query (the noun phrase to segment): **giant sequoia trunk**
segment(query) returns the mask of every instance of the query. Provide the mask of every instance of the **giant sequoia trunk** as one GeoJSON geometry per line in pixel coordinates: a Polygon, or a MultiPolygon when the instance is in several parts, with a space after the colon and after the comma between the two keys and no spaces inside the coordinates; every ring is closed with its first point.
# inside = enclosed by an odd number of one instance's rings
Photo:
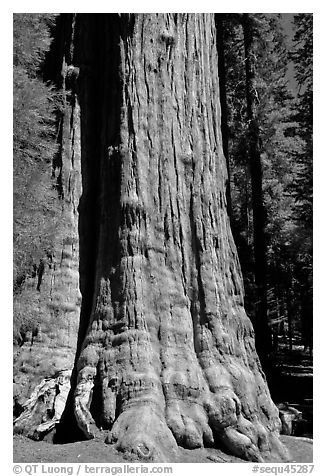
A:
{"type": "Polygon", "coordinates": [[[237,254],[231,234],[226,208],[225,185],[228,176],[222,150],[214,15],[203,14],[87,15],[78,15],[78,54],[83,188],[80,206],[80,277],[83,300],[76,358],[72,386],[61,428],[67,439],[79,430],[84,438],[102,437],[122,450],[144,458],[167,461],[179,445],[189,448],[223,445],[236,455],[255,461],[283,459],[286,454],[277,437],[280,425],[277,409],[272,402],[255,349],[253,328],[243,308],[243,287],[237,254]]]}

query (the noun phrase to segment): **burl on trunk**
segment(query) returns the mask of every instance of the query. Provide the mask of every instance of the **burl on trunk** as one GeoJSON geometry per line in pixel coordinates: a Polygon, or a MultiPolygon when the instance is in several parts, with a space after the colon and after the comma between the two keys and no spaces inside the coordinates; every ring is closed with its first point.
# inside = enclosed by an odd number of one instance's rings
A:
{"type": "Polygon", "coordinates": [[[73,429],[73,419],[86,438],[105,435],[107,441],[123,451],[137,454],[140,458],[168,461],[178,445],[188,448],[223,445],[240,457],[255,461],[285,459],[286,453],[278,438],[280,422],[255,350],[253,329],[243,307],[243,287],[240,268],[226,209],[225,189],[227,174],[222,149],[215,26],[213,14],[175,14],[95,15],[81,14],[76,17],[75,60],[79,68],[79,95],[81,110],[81,132],[83,191],[80,206],[80,259],[81,289],[83,297],[78,346],[71,391],[62,425],[73,429]]]}

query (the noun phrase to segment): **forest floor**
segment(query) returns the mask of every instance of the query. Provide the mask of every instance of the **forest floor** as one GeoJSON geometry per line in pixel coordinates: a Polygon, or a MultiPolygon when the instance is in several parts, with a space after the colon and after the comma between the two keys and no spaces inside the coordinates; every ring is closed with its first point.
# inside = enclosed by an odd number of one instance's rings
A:
{"type": "Polygon", "coordinates": [[[286,403],[290,406],[302,412],[302,420],[296,423],[293,435],[297,436],[312,437],[313,431],[313,357],[308,351],[304,350],[304,346],[294,342],[291,352],[288,347],[288,343],[281,342],[279,347],[272,357],[272,371],[269,375],[268,381],[273,401],[276,403],[286,403]]]}
{"type": "MultiPolygon", "coordinates": [[[[13,459],[13,463],[125,463],[131,460],[126,460],[121,452],[120,453],[111,446],[95,440],[91,440],[60,445],[56,445],[43,441],[37,442],[19,435],[14,436],[13,459]]],[[[212,448],[202,448],[193,450],[189,450],[179,447],[177,457],[174,463],[243,463],[244,461],[236,457],[225,454],[221,450],[212,448]]],[[[296,437],[282,435],[281,439],[288,449],[291,455],[291,462],[302,463],[311,463],[313,460],[313,450],[312,439],[296,437]]]]}

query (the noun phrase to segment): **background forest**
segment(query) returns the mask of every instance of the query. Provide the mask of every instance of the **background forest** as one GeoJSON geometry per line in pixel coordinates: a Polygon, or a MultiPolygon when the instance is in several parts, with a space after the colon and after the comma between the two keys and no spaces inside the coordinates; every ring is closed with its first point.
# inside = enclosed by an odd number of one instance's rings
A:
{"type": "MultiPolygon", "coordinates": [[[[219,54],[219,68],[223,147],[229,170],[229,182],[227,186],[228,207],[232,230],[238,250],[244,280],[246,310],[256,329],[256,346],[273,391],[274,374],[271,369],[278,366],[309,365],[312,351],[312,55],[312,34],[313,22],[311,14],[216,14],[219,54]]],[[[56,15],[44,14],[20,14],[14,16],[14,267],[13,279],[14,299],[14,340],[16,368],[28,374],[35,373],[35,361],[22,364],[21,353],[23,348],[44,340],[54,346],[62,347],[67,321],[62,321],[62,311],[65,319],[77,308],[64,307],[61,298],[44,294],[42,282],[62,257],[58,256],[58,241],[69,244],[69,234],[64,227],[65,196],[60,151],[62,128],[62,111],[68,104],[67,86],[51,76],[51,63],[48,58],[56,15]],[[60,338],[54,328],[61,330],[60,338]]],[[[55,369],[45,362],[38,373],[44,378],[55,369]]],[[[276,399],[282,398],[274,387],[276,399]]],[[[62,294],[66,284],[62,281],[62,294]]]]}

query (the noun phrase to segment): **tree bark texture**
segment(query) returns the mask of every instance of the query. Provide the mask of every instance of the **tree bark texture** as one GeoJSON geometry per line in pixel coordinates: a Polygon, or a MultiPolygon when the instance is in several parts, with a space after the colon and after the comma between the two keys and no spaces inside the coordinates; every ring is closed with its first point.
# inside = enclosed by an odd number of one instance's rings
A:
{"type": "Polygon", "coordinates": [[[150,460],[169,461],[178,445],[188,448],[222,445],[240,457],[255,461],[285,459],[286,453],[278,438],[280,426],[277,410],[272,401],[255,349],[253,328],[243,308],[243,286],[237,254],[230,230],[225,193],[227,174],[221,139],[216,40],[214,14],[174,14],[96,15],[80,14],[78,18],[78,52],[83,192],[80,204],[80,277],[83,300],[72,388],[62,423],[63,431],[72,431],[75,422],[85,438],[104,437],[122,451],[150,460]]]}

